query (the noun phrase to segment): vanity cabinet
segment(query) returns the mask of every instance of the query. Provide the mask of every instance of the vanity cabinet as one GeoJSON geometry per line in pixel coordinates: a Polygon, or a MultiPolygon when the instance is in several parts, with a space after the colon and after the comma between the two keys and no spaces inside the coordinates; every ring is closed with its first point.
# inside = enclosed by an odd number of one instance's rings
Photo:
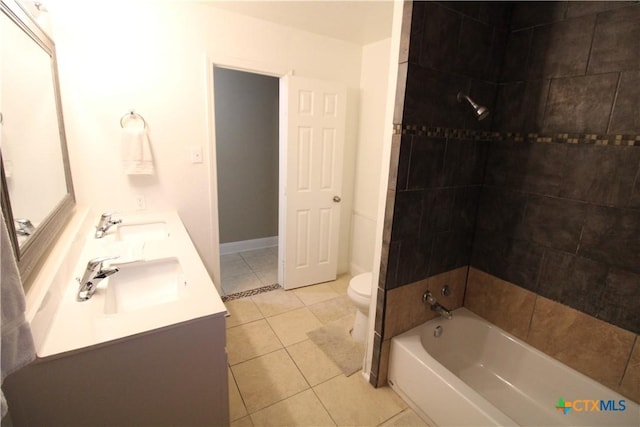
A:
{"type": "Polygon", "coordinates": [[[95,239],[94,214],[85,210],[78,213],[65,229],[37,275],[32,289],[27,293],[27,316],[35,342],[37,360],[6,378],[3,384],[14,426],[224,426],[229,425],[228,368],[225,344],[225,318],[227,311],[176,212],[121,214],[122,223],[108,231],[102,239],[95,239]],[[75,278],[83,276],[88,261],[106,255],[118,255],[112,261],[119,271],[99,282],[92,298],[78,302],[78,284],[75,278]],[[125,274],[132,266],[149,267],[135,277],[125,274]],[[115,286],[121,301],[114,305],[112,299],[115,286]],[[178,266],[178,272],[161,268],[168,264],[178,266]]]}
{"type": "Polygon", "coordinates": [[[87,348],[40,359],[5,379],[4,386],[14,426],[228,426],[229,422],[227,363],[225,347],[225,324],[224,313],[194,320],[87,348]]]}

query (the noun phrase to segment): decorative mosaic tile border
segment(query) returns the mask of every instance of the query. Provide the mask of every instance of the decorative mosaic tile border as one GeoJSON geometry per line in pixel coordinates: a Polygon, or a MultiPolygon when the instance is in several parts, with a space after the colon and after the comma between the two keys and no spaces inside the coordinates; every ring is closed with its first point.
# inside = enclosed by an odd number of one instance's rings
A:
{"type": "Polygon", "coordinates": [[[517,142],[540,143],[560,143],[579,144],[600,145],[623,146],[636,146],[640,147],[640,135],[612,134],[582,134],[566,133],[548,134],[530,133],[496,132],[435,127],[416,125],[406,125],[394,124],[393,133],[397,135],[425,136],[447,138],[454,138],[472,140],[504,141],[507,140],[517,142]]]}
{"type": "Polygon", "coordinates": [[[225,302],[247,297],[279,289],[282,287],[277,283],[275,284],[269,285],[258,288],[240,292],[224,296],[222,296],[222,301],[225,302]]]}
{"type": "Polygon", "coordinates": [[[546,143],[560,143],[579,144],[600,145],[623,146],[636,146],[640,147],[640,135],[604,134],[606,135],[594,134],[571,134],[567,133],[551,134],[541,134],[531,133],[527,134],[511,133],[505,133],[500,135],[499,140],[512,140],[516,142],[528,142],[533,143],[537,142],[546,143]]]}
{"type": "Polygon", "coordinates": [[[492,140],[500,137],[500,133],[496,132],[462,129],[457,129],[438,127],[433,127],[418,125],[406,125],[394,124],[393,134],[418,136],[441,137],[443,138],[448,137],[471,140],[492,140]]]}

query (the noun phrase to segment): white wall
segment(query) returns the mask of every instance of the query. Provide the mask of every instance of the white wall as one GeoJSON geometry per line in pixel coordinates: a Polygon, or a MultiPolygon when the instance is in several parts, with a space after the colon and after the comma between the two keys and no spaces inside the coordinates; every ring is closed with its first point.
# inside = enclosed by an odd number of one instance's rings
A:
{"type": "Polygon", "coordinates": [[[79,204],[89,206],[95,211],[112,210],[130,211],[136,208],[135,195],[144,195],[148,210],[174,209],[178,211],[209,272],[213,273],[212,215],[209,161],[208,95],[206,57],[229,57],[286,70],[294,70],[296,75],[345,82],[350,92],[347,131],[339,271],[348,271],[351,206],[353,201],[353,167],[358,126],[360,64],[362,51],[359,46],[219,10],[207,4],[141,0],[94,2],[66,0],[51,0],[49,7],[58,54],[62,98],[74,185],[79,204]],[[156,163],[156,177],[132,179],[123,175],[119,155],[120,117],[132,108],[146,119],[156,163]],[[202,147],[205,157],[202,164],[189,163],[189,147],[202,147]]]}
{"type": "Polygon", "coordinates": [[[385,117],[387,98],[387,87],[391,39],[387,39],[367,45],[363,47],[360,84],[361,92],[361,105],[358,140],[356,157],[355,194],[352,220],[351,275],[373,270],[376,225],[376,219],[378,215],[378,197],[380,189],[381,160],[386,127],[390,127],[393,123],[386,123],[385,117]]]}

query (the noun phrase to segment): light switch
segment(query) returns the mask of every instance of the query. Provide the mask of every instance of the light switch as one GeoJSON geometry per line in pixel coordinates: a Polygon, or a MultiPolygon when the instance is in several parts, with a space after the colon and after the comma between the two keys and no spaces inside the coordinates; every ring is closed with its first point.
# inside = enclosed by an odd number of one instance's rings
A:
{"type": "Polygon", "coordinates": [[[194,164],[203,162],[203,158],[202,149],[200,146],[194,146],[190,147],[190,159],[191,163],[195,163],[194,164]]]}

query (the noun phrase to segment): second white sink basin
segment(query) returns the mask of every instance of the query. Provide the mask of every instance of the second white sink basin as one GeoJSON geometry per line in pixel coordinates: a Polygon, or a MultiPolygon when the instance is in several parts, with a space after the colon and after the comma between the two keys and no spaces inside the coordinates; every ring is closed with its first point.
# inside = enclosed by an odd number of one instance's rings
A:
{"type": "Polygon", "coordinates": [[[177,258],[167,258],[155,260],[135,262],[117,265],[119,271],[108,278],[104,311],[107,314],[123,313],[135,311],[148,307],[173,302],[183,298],[188,295],[188,286],[181,266],[177,258]]]}
{"type": "Polygon", "coordinates": [[[164,222],[158,221],[160,222],[136,223],[129,224],[125,223],[118,225],[116,232],[116,239],[121,241],[132,240],[157,241],[166,239],[168,236],[167,224],[164,222]]]}

